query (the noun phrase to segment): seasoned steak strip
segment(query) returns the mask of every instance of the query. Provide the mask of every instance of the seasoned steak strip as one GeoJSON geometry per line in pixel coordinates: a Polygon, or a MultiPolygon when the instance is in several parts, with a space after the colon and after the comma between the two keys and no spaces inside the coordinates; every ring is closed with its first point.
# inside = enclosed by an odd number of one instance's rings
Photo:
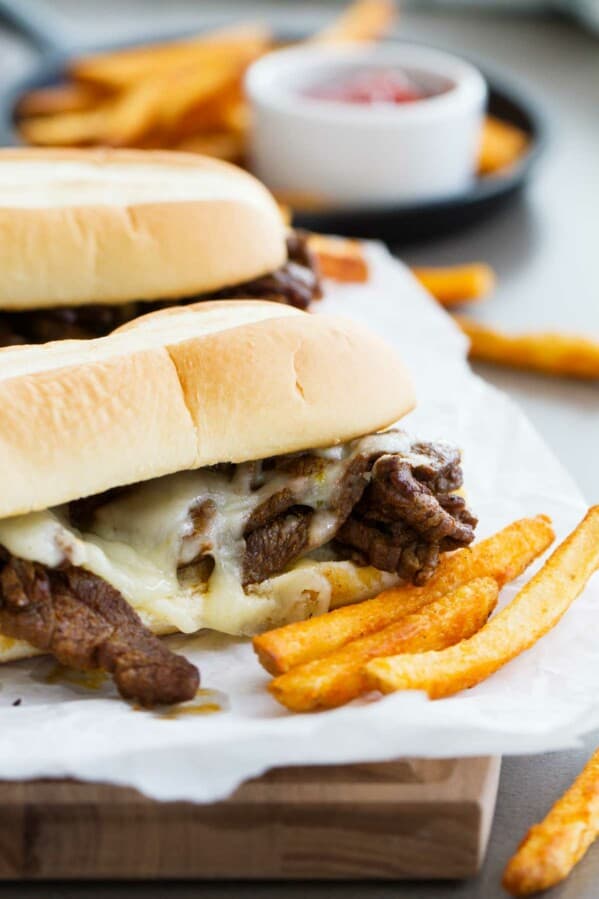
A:
{"type": "Polygon", "coordinates": [[[247,537],[243,562],[242,580],[244,585],[261,581],[282,571],[292,561],[299,557],[305,549],[308,542],[309,525],[312,515],[311,511],[296,508],[288,512],[278,516],[269,523],[252,531],[247,537]]]}
{"type": "Polygon", "coordinates": [[[359,516],[373,521],[393,524],[399,520],[409,525],[418,533],[426,537],[428,542],[441,543],[444,539],[449,537],[459,542],[470,543],[474,536],[472,528],[469,524],[453,517],[451,513],[442,506],[430,487],[418,478],[408,462],[395,455],[383,455],[374,464],[369,488],[355,511],[359,516]]]}
{"type": "Polygon", "coordinates": [[[410,527],[400,522],[384,528],[374,522],[369,522],[352,515],[344,524],[337,535],[341,550],[349,551],[351,557],[355,560],[389,572],[395,572],[405,581],[421,584],[425,583],[433,573],[437,565],[439,553],[439,544],[426,542],[410,527]]]}
{"type": "Polygon", "coordinates": [[[0,630],[3,634],[27,641],[40,650],[52,653],[61,664],[81,669],[102,668],[112,673],[121,695],[146,707],[181,702],[193,698],[199,686],[199,671],[184,658],[173,653],[145,628],[138,616],[117,590],[102,579],[80,568],[72,566],[62,569],[49,569],[40,564],[10,557],[0,573],[0,630]]]}
{"type": "MultiPolygon", "coordinates": [[[[473,539],[476,520],[467,508],[463,498],[450,492],[462,486],[462,475],[459,451],[447,445],[417,442],[410,444],[407,452],[358,451],[343,464],[325,511],[329,517],[326,533],[329,540],[335,537],[338,555],[399,575],[403,580],[422,585],[436,569],[440,553],[468,545],[473,539]]],[[[288,483],[256,507],[247,522],[244,533],[246,544],[243,566],[243,584],[257,583],[280,572],[302,555],[320,545],[310,539],[310,525],[315,514],[306,509],[305,492],[316,481],[326,476],[327,467],[335,463],[316,453],[302,453],[265,460],[262,471],[288,479],[288,483]]]]}
{"type": "Polygon", "coordinates": [[[320,276],[316,256],[310,249],[304,234],[299,232],[292,232],[287,241],[288,260],[282,267],[271,273],[241,285],[225,288],[205,298],[223,299],[228,298],[249,298],[264,299],[294,306],[301,309],[307,309],[312,301],[322,296],[320,276]]]}
{"type": "Polygon", "coordinates": [[[467,509],[463,498],[445,494],[435,495],[434,488],[461,486],[461,473],[458,454],[450,465],[442,465],[435,469],[427,465],[411,464],[400,455],[384,454],[373,463],[369,486],[336,536],[340,543],[356,550],[363,559],[378,568],[389,571],[395,571],[404,579],[421,585],[431,576],[437,564],[440,552],[468,545],[474,538],[475,519],[467,509]]]}
{"type": "Polygon", "coordinates": [[[44,342],[63,339],[89,339],[103,336],[129,321],[141,315],[174,305],[183,305],[209,299],[250,298],[270,300],[306,309],[312,300],[320,298],[322,294],[317,260],[307,243],[306,237],[299,232],[291,232],[287,242],[288,260],[281,268],[272,273],[242,284],[224,288],[215,292],[174,300],[138,301],[117,305],[98,304],[0,313],[0,346],[44,342]]]}

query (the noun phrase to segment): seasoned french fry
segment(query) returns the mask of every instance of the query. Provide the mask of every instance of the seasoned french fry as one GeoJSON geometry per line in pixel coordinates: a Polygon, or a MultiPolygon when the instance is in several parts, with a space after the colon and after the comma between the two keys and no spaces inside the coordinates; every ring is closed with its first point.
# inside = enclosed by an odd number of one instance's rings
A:
{"type": "Polygon", "coordinates": [[[45,146],[72,146],[92,144],[101,142],[110,118],[111,110],[110,106],[106,104],[91,109],[48,116],[38,116],[21,120],[18,125],[20,133],[26,142],[34,145],[45,146]]]}
{"type": "Polygon", "coordinates": [[[508,167],[518,161],[527,148],[529,141],[528,135],[521,129],[512,124],[488,115],[483,126],[479,151],[478,169],[481,174],[492,174],[508,167]]]}
{"type": "Polygon", "coordinates": [[[404,586],[385,591],[373,599],[338,609],[321,616],[294,623],[267,632],[254,638],[253,647],[263,667],[272,674],[281,674],[300,664],[320,658],[352,641],[381,630],[453,590],[472,580],[483,577],[491,577],[501,586],[520,575],[550,544],[555,537],[549,520],[545,515],[517,521],[496,534],[468,548],[443,557],[433,577],[424,587],[404,586]]]}
{"type": "Polygon", "coordinates": [[[325,210],[332,205],[327,197],[313,193],[298,191],[280,191],[273,191],[278,202],[289,206],[295,209],[307,212],[316,212],[325,210]]]}
{"type": "Polygon", "coordinates": [[[597,750],[567,792],[556,802],[542,822],[533,826],[526,835],[518,850],[506,867],[502,882],[505,889],[514,896],[523,896],[550,888],[566,878],[572,869],[583,856],[599,834],[599,750],[597,750]]]}
{"type": "Polygon", "coordinates": [[[472,263],[461,265],[442,267],[417,267],[412,269],[413,274],[428,291],[444,306],[452,306],[479,300],[491,292],[495,284],[495,273],[489,265],[482,263],[472,263]]]}
{"type": "Polygon", "coordinates": [[[131,146],[138,142],[159,125],[160,116],[168,95],[168,84],[162,76],[142,80],[120,95],[106,117],[101,142],[114,146],[131,146]]]}
{"type": "Polygon", "coordinates": [[[188,137],[193,137],[199,133],[223,131],[230,131],[245,138],[249,129],[249,111],[247,103],[241,95],[243,80],[241,74],[238,78],[232,79],[230,85],[220,91],[211,98],[193,105],[171,125],[169,131],[172,136],[182,140],[188,137]]]}
{"type": "MultiPolygon", "coordinates": [[[[18,114],[20,131],[26,142],[42,146],[82,146],[93,145],[182,148],[197,149],[220,158],[243,161],[249,125],[249,109],[243,93],[243,76],[248,64],[273,47],[271,31],[260,24],[243,24],[211,31],[187,39],[127,48],[80,58],[69,66],[70,83],[32,92],[24,97],[18,114]]],[[[333,43],[348,40],[374,40],[389,28],[394,12],[392,0],[358,0],[319,39],[333,43]]],[[[326,207],[326,200],[303,198],[301,207],[311,209],[326,207]]]]}
{"type": "Polygon", "coordinates": [[[207,142],[207,151],[224,158],[240,158],[244,149],[242,145],[248,128],[248,111],[242,89],[243,73],[250,63],[270,47],[270,32],[261,26],[246,25],[212,32],[190,40],[140,47],[85,58],[75,62],[70,72],[75,82],[26,94],[21,103],[19,128],[25,141],[42,146],[62,146],[95,144],[118,146],[174,146],[200,132],[218,133],[220,138],[207,142]],[[236,135],[225,146],[222,135],[225,131],[236,135]]]}
{"type": "Polygon", "coordinates": [[[381,38],[390,31],[396,19],[397,11],[394,0],[357,0],[329,26],[321,31],[311,38],[311,42],[334,44],[349,42],[364,42],[375,41],[381,38]]]}
{"type": "Polygon", "coordinates": [[[245,55],[250,47],[256,54],[267,50],[271,42],[271,32],[261,25],[243,24],[208,32],[186,40],[152,44],[83,57],[74,61],[69,68],[69,73],[75,80],[115,90],[128,88],[141,80],[185,67],[210,68],[225,60],[234,58],[240,53],[245,55]]]}
{"type": "Polygon", "coordinates": [[[470,358],[539,372],[545,374],[591,380],[599,378],[599,342],[586,337],[549,332],[529,333],[518,335],[510,335],[461,315],[454,315],[455,320],[470,340],[470,358]]]}
{"type": "Polygon", "coordinates": [[[243,155],[245,147],[243,140],[239,135],[230,132],[222,131],[203,134],[198,134],[178,142],[173,148],[181,151],[197,153],[232,162],[239,161],[243,155]]]}
{"type": "Polygon", "coordinates": [[[308,239],[309,246],[317,256],[322,276],[341,282],[367,282],[369,277],[369,268],[362,244],[357,240],[315,234],[311,234],[308,239]]]}
{"type": "Polygon", "coordinates": [[[448,696],[479,683],[534,644],[558,623],[599,565],[599,505],[589,510],[581,523],[554,552],[537,575],[530,580],[510,604],[494,617],[474,636],[447,649],[408,656],[397,656],[372,660],[365,667],[369,685],[386,693],[398,690],[425,690],[432,699],[448,696]]]}
{"type": "Polygon", "coordinates": [[[161,75],[141,81],[114,99],[91,109],[78,112],[24,119],[19,124],[20,132],[29,143],[48,146],[64,146],[97,143],[115,146],[126,146],[141,142],[145,135],[157,126],[168,95],[168,84],[161,75]]]}
{"type": "Polygon", "coordinates": [[[86,85],[74,83],[65,83],[32,90],[22,96],[17,104],[17,117],[33,117],[78,112],[88,109],[98,102],[101,97],[95,89],[86,85]]]}
{"type": "Polygon", "coordinates": [[[362,668],[367,661],[382,656],[442,649],[470,636],[481,628],[496,605],[499,589],[496,581],[491,578],[481,578],[469,582],[382,630],[352,642],[323,658],[298,666],[274,679],[269,685],[269,690],[278,701],[290,710],[301,712],[336,707],[352,700],[369,688],[362,668]]]}
{"type": "Polygon", "coordinates": [[[246,54],[237,56],[227,60],[222,60],[219,65],[198,68],[190,67],[180,72],[171,74],[167,82],[168,100],[160,110],[160,124],[167,130],[174,127],[190,110],[225,92],[238,82],[243,72],[255,56],[249,50],[246,54]]]}

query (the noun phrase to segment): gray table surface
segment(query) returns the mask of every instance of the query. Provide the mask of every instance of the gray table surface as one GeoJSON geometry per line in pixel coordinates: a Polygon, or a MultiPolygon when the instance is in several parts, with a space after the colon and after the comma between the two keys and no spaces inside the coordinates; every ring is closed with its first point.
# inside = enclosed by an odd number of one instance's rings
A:
{"type": "MultiPolygon", "coordinates": [[[[432,264],[480,259],[490,262],[500,275],[494,300],[475,314],[506,327],[559,327],[599,335],[599,113],[599,42],[564,21],[478,13],[436,12],[411,9],[403,16],[403,34],[468,54],[519,79],[541,99],[552,125],[551,146],[527,196],[478,228],[406,249],[401,255],[410,263],[432,264]]],[[[542,815],[579,770],[597,742],[593,734],[578,751],[504,760],[497,809],[488,855],[481,876],[467,883],[377,884],[205,884],[200,888],[205,899],[243,896],[262,897],[377,897],[491,899],[505,895],[499,885],[501,870],[525,829],[542,815]]],[[[265,17],[310,27],[327,15],[325,4],[222,4],[175,0],[42,0],[44,6],[59,15],[65,44],[75,46],[188,27],[260,7],[265,17]]],[[[522,406],[577,481],[589,502],[599,501],[599,468],[590,449],[599,439],[599,396],[596,386],[554,381],[480,366],[479,373],[512,396],[522,406]]],[[[198,884],[56,885],[1,886],[2,895],[58,897],[156,897],[168,894],[184,897],[198,894],[198,884]]],[[[599,851],[591,851],[565,884],[550,893],[556,899],[595,899],[599,894],[599,851]]],[[[35,60],[35,52],[9,30],[0,28],[0,73],[5,79],[21,75],[35,60]]]]}

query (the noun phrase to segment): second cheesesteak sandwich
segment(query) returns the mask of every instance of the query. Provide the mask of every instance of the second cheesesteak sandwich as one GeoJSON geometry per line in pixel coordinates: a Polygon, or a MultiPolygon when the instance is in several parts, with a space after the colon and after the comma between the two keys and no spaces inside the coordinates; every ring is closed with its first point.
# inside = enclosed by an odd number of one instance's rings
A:
{"type": "Polygon", "coordinates": [[[321,296],[318,266],[304,236],[285,227],[273,196],[252,175],[230,164],[196,155],[165,151],[49,149],[0,149],[0,346],[104,336],[126,322],[160,308],[212,298],[257,298],[304,308],[321,296]]]}
{"type": "Polygon", "coordinates": [[[105,338],[4,349],[0,360],[0,661],[51,652],[63,665],[111,670],[122,695],[147,705],[191,699],[199,685],[196,668],[169,651],[154,635],[210,628],[230,634],[248,635],[367,597],[398,582],[424,583],[435,569],[440,553],[470,544],[476,521],[456,491],[462,482],[459,451],[445,444],[418,441],[393,425],[415,405],[412,387],[402,362],[382,340],[345,319],[308,315],[288,306],[239,299],[153,312],[105,338]]]}

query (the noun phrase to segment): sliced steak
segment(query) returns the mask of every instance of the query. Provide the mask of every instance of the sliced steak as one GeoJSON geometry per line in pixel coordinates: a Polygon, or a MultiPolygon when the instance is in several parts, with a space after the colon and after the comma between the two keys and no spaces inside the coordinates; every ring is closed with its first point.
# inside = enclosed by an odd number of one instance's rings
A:
{"type": "Polygon", "coordinates": [[[426,458],[420,460],[413,468],[414,476],[428,485],[434,493],[448,493],[459,488],[463,480],[462,475],[460,455],[459,451],[456,447],[441,443],[415,442],[411,446],[412,453],[426,458]]]}
{"type": "Polygon", "coordinates": [[[244,533],[246,537],[252,532],[257,529],[262,528],[286,511],[295,503],[295,498],[293,492],[288,488],[285,488],[273,494],[267,499],[253,510],[246,524],[244,533]]]}
{"type": "MultiPolygon", "coordinates": [[[[374,462],[368,487],[337,535],[339,543],[356,551],[361,559],[380,569],[395,572],[403,579],[422,584],[431,576],[437,564],[439,553],[469,545],[473,540],[476,521],[461,497],[445,493],[435,494],[435,488],[460,487],[463,480],[457,452],[449,458],[432,452],[430,465],[419,460],[412,464],[400,454],[384,454],[374,462]]],[[[420,455],[424,446],[420,444],[412,448],[420,455]]]]}
{"type": "Polygon", "coordinates": [[[430,487],[416,476],[408,462],[395,455],[383,455],[373,466],[371,483],[357,511],[363,517],[385,522],[403,521],[419,533],[427,537],[428,542],[439,542],[448,536],[466,544],[473,540],[474,534],[471,526],[452,516],[451,512],[443,508],[430,487]]]}
{"type": "Polygon", "coordinates": [[[275,518],[270,522],[253,530],[246,536],[242,575],[242,585],[260,582],[275,574],[279,573],[292,561],[302,554],[308,542],[309,527],[313,512],[308,510],[295,509],[275,518]]]}
{"type": "Polygon", "coordinates": [[[211,298],[259,298],[287,304],[306,310],[312,301],[322,296],[322,286],[317,258],[310,248],[305,233],[296,231],[291,233],[287,239],[287,261],[282,267],[271,273],[243,284],[221,290],[211,295],[211,298]]]}
{"type": "Polygon", "coordinates": [[[372,457],[360,452],[350,463],[347,467],[335,490],[331,499],[331,507],[338,516],[341,524],[347,519],[354,507],[361,498],[367,486],[369,480],[368,471],[372,464],[372,457]]]}
{"type": "Polygon", "coordinates": [[[383,529],[380,525],[351,516],[340,529],[337,539],[344,548],[352,550],[350,554],[355,561],[371,565],[381,570],[397,573],[403,581],[422,584],[434,573],[438,560],[440,549],[438,543],[428,543],[407,526],[398,522],[394,526],[383,529]]]}
{"type": "Polygon", "coordinates": [[[463,498],[450,492],[463,484],[459,450],[446,445],[418,442],[410,445],[404,442],[405,451],[392,452],[357,446],[357,451],[348,455],[345,462],[325,454],[302,452],[263,461],[262,472],[264,477],[288,478],[288,485],[279,489],[256,507],[247,521],[244,533],[246,546],[243,568],[244,585],[262,580],[279,572],[303,554],[319,546],[314,540],[320,534],[335,535],[335,544],[340,556],[387,571],[397,573],[402,580],[422,584],[434,573],[440,553],[468,545],[473,539],[476,520],[467,508],[463,498]],[[333,466],[334,478],[324,509],[319,506],[314,512],[325,511],[328,517],[326,529],[310,532],[305,513],[298,517],[297,506],[311,506],[307,498],[314,483],[330,480],[329,466],[333,466]]]}
{"type": "Polygon", "coordinates": [[[96,494],[69,502],[68,511],[69,522],[80,531],[84,531],[89,528],[94,518],[96,511],[109,502],[126,494],[131,488],[127,486],[123,487],[112,488],[102,493],[96,494]]]}
{"type": "MultiPolygon", "coordinates": [[[[225,560],[237,573],[243,586],[261,582],[284,571],[293,562],[326,544],[333,543],[334,556],[395,573],[403,581],[422,585],[435,571],[440,553],[466,546],[473,540],[476,521],[462,497],[452,492],[463,484],[459,451],[443,444],[411,443],[404,433],[385,432],[322,450],[303,451],[239,464],[214,465],[206,477],[193,477],[185,517],[178,514],[169,537],[176,538],[178,582],[193,594],[206,591],[213,571],[225,560]]],[[[101,578],[67,562],[55,569],[16,558],[0,545],[0,631],[54,655],[61,663],[84,669],[100,667],[112,673],[121,695],[146,706],[192,699],[199,683],[197,668],[169,651],[144,625],[119,592],[101,578]]],[[[109,491],[70,504],[66,523],[92,535],[99,508],[139,485],[109,491]]]]}
{"type": "Polygon", "coordinates": [[[0,574],[0,631],[9,636],[27,641],[40,650],[52,653],[62,664],[82,669],[102,668],[112,673],[121,695],[146,707],[179,702],[193,698],[199,685],[199,674],[196,668],[184,658],[173,653],[144,626],[136,613],[119,592],[102,579],[80,568],[49,569],[40,564],[10,557],[0,574]]]}
{"type": "Polygon", "coordinates": [[[308,270],[293,262],[287,262],[283,267],[256,280],[219,291],[204,298],[209,299],[228,299],[245,298],[262,299],[294,306],[301,309],[307,309],[312,300],[316,298],[316,283],[313,274],[308,270]]]}

